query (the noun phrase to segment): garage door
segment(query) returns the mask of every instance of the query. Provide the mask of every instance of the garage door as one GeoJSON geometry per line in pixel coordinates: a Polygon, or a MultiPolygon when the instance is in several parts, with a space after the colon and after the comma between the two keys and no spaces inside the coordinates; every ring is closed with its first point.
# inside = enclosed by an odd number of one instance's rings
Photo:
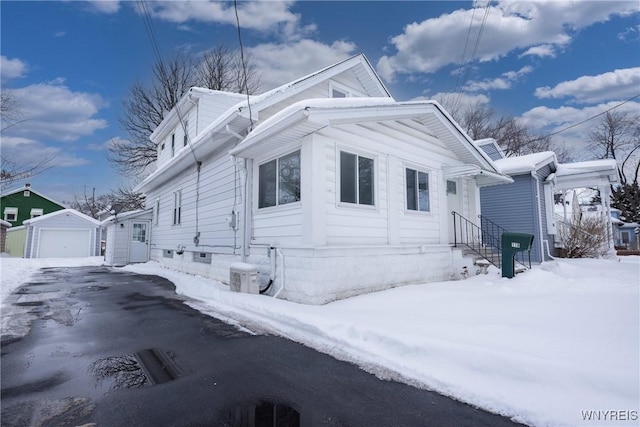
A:
{"type": "Polygon", "coordinates": [[[40,231],[40,241],[38,253],[38,258],[47,258],[58,257],[62,258],[75,257],[86,257],[90,255],[91,230],[58,230],[51,229],[40,231]]]}

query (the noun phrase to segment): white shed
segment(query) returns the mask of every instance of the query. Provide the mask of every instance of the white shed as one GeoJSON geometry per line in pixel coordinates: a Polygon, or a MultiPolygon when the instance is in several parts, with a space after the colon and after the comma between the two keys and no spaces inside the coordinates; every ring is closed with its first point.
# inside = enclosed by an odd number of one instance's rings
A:
{"type": "Polygon", "coordinates": [[[100,225],[98,221],[73,209],[65,209],[27,220],[23,223],[26,228],[25,258],[60,258],[79,257],[100,256],[100,225]]]}
{"type": "Polygon", "coordinates": [[[137,210],[114,215],[104,220],[101,224],[106,230],[105,262],[109,265],[125,265],[131,263],[145,262],[149,260],[149,243],[153,210],[137,210]]]}

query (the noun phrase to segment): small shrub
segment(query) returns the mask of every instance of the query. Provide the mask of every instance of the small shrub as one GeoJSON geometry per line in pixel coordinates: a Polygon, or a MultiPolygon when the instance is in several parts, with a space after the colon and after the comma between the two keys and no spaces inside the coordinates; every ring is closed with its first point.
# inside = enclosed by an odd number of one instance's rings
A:
{"type": "Polygon", "coordinates": [[[608,242],[609,238],[607,222],[598,217],[583,217],[577,224],[568,224],[560,230],[560,234],[563,244],[565,256],[568,258],[595,258],[603,256],[608,252],[608,242]]]}

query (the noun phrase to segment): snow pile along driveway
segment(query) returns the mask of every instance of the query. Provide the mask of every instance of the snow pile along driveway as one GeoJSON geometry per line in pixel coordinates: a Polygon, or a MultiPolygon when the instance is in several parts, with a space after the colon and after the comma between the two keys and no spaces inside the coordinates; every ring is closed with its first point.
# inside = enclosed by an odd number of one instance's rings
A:
{"type": "MultiPolygon", "coordinates": [[[[639,343],[640,331],[640,257],[624,257],[613,260],[561,260],[545,263],[513,279],[502,279],[497,269],[490,269],[490,273],[459,281],[407,286],[356,297],[322,306],[308,306],[256,295],[232,293],[227,286],[210,280],[169,270],[154,262],[124,267],[129,271],[162,276],[173,282],[179,293],[193,298],[191,305],[203,312],[257,330],[279,334],[358,365],[384,378],[393,378],[420,387],[428,388],[531,425],[594,426],[613,425],[617,426],[638,425],[640,393],[639,343]]],[[[3,273],[3,293],[6,286],[3,273]]]]}

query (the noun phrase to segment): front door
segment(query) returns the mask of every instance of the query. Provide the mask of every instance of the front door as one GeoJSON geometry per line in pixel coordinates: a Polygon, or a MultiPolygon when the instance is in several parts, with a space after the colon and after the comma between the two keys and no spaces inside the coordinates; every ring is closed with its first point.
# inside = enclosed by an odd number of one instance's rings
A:
{"type": "Polygon", "coordinates": [[[446,182],[447,204],[448,209],[447,213],[449,217],[449,242],[454,244],[455,238],[454,218],[452,212],[456,212],[462,216],[461,193],[460,183],[458,179],[447,179],[446,182]]]}
{"type": "Polygon", "coordinates": [[[149,221],[132,222],[130,245],[130,251],[129,262],[133,263],[140,262],[147,262],[149,259],[149,238],[148,233],[150,225],[149,221]]]}

